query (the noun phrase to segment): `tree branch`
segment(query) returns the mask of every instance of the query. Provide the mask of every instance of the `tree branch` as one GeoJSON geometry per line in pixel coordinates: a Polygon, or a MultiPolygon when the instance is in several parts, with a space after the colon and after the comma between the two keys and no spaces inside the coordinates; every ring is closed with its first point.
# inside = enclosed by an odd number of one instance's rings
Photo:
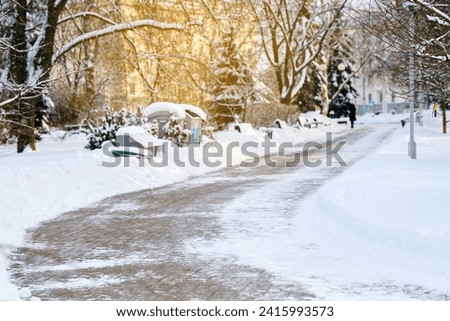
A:
{"type": "Polygon", "coordinates": [[[367,62],[371,57],[370,53],[366,58],[356,70],[352,72],[349,76],[339,87],[335,93],[331,98],[330,100],[333,101],[340,93],[343,89],[344,87],[359,71],[367,62]]]}
{"type": "Polygon", "coordinates": [[[149,19],[140,20],[133,22],[128,22],[114,25],[107,27],[94,31],[86,33],[75,38],[58,50],[53,56],[52,60],[52,64],[56,63],[62,56],[76,46],[93,39],[102,37],[113,34],[117,32],[122,32],[144,27],[149,27],[161,30],[176,30],[181,31],[187,29],[189,25],[199,25],[200,23],[196,22],[192,22],[187,25],[182,25],[173,23],[169,23],[161,22],[149,19]]]}
{"type": "Polygon", "coordinates": [[[422,0],[411,0],[411,2],[415,3],[418,5],[427,9],[427,11],[435,14],[450,24],[450,16],[446,14],[442,11],[438,9],[437,8],[436,6],[430,3],[426,2],[422,0]]]}
{"type": "Polygon", "coordinates": [[[108,23],[112,25],[116,25],[116,22],[113,21],[101,15],[94,12],[81,12],[83,13],[73,14],[72,14],[66,17],[62,18],[58,21],[58,25],[74,19],[82,17],[84,18],[90,16],[90,17],[94,17],[98,19],[108,23]]]}

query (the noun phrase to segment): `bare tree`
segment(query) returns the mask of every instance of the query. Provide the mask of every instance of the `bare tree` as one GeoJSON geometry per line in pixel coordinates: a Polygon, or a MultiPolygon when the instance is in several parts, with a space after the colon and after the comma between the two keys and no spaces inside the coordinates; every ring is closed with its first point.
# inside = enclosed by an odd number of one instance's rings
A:
{"type": "Polygon", "coordinates": [[[399,85],[404,84],[403,93],[406,97],[410,89],[406,87],[409,68],[407,54],[412,49],[414,53],[414,80],[416,93],[431,97],[440,102],[443,112],[443,132],[446,132],[446,106],[450,98],[450,26],[449,19],[450,7],[442,1],[427,2],[419,0],[387,2],[380,0],[376,2],[378,6],[374,16],[376,23],[372,25],[374,31],[384,42],[390,58],[383,62],[391,71],[392,76],[399,85]],[[413,33],[409,28],[412,19],[413,33]]]}
{"type": "Polygon", "coordinates": [[[255,13],[258,18],[262,46],[267,59],[275,74],[281,103],[291,105],[297,98],[305,82],[308,68],[320,53],[331,27],[335,22],[339,14],[348,0],[343,0],[337,5],[328,1],[312,0],[263,0],[255,2],[254,9],[255,13]]]}

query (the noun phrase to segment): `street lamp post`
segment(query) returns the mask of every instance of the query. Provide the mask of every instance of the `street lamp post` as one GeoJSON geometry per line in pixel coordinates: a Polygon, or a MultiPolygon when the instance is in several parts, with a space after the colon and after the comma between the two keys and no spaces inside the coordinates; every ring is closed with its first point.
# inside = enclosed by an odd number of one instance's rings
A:
{"type": "Polygon", "coordinates": [[[411,38],[410,43],[411,41],[409,52],[409,97],[410,119],[410,140],[408,146],[409,155],[412,160],[417,158],[416,144],[414,140],[414,125],[415,121],[414,117],[415,95],[414,80],[415,76],[414,61],[414,52],[413,43],[414,35],[414,24],[415,12],[417,8],[416,4],[409,2],[405,3],[405,5],[408,9],[410,13],[409,22],[409,37],[411,38]]]}

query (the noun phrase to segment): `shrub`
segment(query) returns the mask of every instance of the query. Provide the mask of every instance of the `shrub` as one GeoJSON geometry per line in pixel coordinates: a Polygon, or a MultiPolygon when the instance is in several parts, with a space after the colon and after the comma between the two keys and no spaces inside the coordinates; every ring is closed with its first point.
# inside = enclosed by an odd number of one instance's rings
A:
{"type": "Polygon", "coordinates": [[[91,128],[91,134],[87,135],[88,143],[85,148],[92,150],[101,148],[103,142],[108,141],[115,142],[117,130],[122,127],[125,126],[139,125],[141,123],[141,119],[134,113],[127,109],[123,109],[118,112],[115,112],[108,110],[102,118],[101,123],[98,127],[91,128]]]}
{"type": "Polygon", "coordinates": [[[164,138],[172,141],[176,143],[177,144],[179,144],[186,140],[186,139],[191,133],[189,129],[185,129],[185,123],[182,119],[175,115],[172,115],[169,120],[169,121],[165,126],[163,130],[164,136],[164,138]]]}

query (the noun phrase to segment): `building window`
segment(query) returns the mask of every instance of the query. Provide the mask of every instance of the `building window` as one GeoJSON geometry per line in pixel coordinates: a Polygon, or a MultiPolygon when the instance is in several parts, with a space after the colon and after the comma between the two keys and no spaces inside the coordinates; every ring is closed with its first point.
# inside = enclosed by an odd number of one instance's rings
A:
{"type": "Polygon", "coordinates": [[[379,99],[380,103],[383,103],[383,94],[381,91],[379,94],[379,99]]]}
{"type": "Polygon", "coordinates": [[[395,103],[396,97],[395,98],[395,93],[392,93],[391,100],[392,103],[395,103]]]}
{"type": "Polygon", "coordinates": [[[368,99],[369,105],[372,101],[372,95],[370,92],[368,95],[368,99]]]}

